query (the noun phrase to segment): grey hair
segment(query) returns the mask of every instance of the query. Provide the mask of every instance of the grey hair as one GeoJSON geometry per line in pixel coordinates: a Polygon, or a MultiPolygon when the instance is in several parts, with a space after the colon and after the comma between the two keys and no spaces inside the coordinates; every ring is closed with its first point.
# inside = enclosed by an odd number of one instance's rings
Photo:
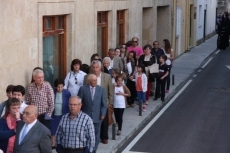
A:
{"type": "Polygon", "coordinates": [[[32,76],[34,76],[39,73],[43,73],[44,76],[44,72],[42,70],[38,69],[37,69],[32,72],[32,76]]]}
{"type": "Polygon", "coordinates": [[[101,61],[97,60],[93,60],[91,64],[91,65],[98,64],[99,64],[99,67],[101,67],[102,63],[101,65],[101,61]]]}
{"type": "Polygon", "coordinates": [[[82,99],[78,96],[71,96],[69,99],[70,102],[70,99],[75,98],[80,102],[78,103],[82,103],[82,99]]]}
{"type": "Polygon", "coordinates": [[[104,61],[109,61],[107,62],[111,63],[111,61],[110,57],[104,57],[103,62],[104,64],[104,61]]]}

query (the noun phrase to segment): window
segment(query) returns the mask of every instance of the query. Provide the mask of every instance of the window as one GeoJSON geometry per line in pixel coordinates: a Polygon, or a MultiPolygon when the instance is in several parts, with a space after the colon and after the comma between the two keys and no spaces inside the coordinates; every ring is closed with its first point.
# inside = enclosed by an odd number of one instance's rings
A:
{"type": "Polygon", "coordinates": [[[108,44],[108,12],[98,12],[97,17],[97,52],[100,56],[100,57],[104,58],[103,57],[107,56],[108,44]]]}
{"type": "Polygon", "coordinates": [[[123,43],[125,43],[125,10],[120,10],[118,11],[117,12],[117,36],[116,45],[117,47],[121,45],[123,43]]]}
{"type": "Polygon", "coordinates": [[[66,16],[44,16],[43,19],[43,67],[45,78],[45,80],[49,82],[53,87],[53,83],[56,78],[64,78],[66,74],[66,23],[66,16]]]}

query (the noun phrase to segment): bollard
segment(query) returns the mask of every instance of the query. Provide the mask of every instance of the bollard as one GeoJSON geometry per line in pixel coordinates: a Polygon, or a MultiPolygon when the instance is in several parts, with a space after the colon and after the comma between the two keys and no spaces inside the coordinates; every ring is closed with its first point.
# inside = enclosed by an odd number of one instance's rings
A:
{"type": "Polygon", "coordinates": [[[140,102],[139,105],[139,116],[142,116],[142,102],[140,102]]]}
{"type": "Polygon", "coordinates": [[[112,126],[112,140],[116,140],[116,123],[113,123],[112,126]]]}
{"type": "Polygon", "coordinates": [[[172,85],[174,85],[174,79],[175,79],[173,74],[172,77],[172,85]]]}

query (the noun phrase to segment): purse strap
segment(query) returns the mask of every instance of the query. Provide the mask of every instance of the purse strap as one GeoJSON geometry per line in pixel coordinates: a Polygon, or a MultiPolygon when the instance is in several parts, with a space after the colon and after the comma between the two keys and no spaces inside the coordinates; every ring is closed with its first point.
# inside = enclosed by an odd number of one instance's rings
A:
{"type": "MultiPolygon", "coordinates": [[[[69,82],[68,80],[67,91],[69,87],[69,82]]],[[[70,73],[69,78],[69,80],[71,76],[71,72],[68,73],[70,73]]]]}

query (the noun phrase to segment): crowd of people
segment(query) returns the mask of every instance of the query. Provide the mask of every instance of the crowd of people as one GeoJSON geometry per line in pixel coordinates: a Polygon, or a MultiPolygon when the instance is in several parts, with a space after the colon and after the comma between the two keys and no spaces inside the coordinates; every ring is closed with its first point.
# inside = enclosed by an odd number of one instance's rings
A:
{"type": "Polygon", "coordinates": [[[91,65],[83,64],[80,59],[73,59],[69,71],[64,79],[60,78],[56,78],[54,82],[49,82],[44,79],[44,72],[42,68],[38,67],[33,69],[31,82],[26,90],[22,85],[9,85],[6,89],[6,94],[8,99],[0,104],[0,148],[5,153],[25,153],[29,152],[40,153],[51,153],[54,148],[59,153],[95,153],[101,140],[103,144],[108,144],[108,126],[114,122],[117,124],[117,135],[121,135],[123,120],[123,114],[126,108],[132,109],[137,99],[137,105],[142,104],[142,110],[146,112],[150,97],[154,96],[155,102],[159,97],[163,103],[165,99],[165,93],[168,93],[170,88],[170,72],[174,55],[169,40],[165,39],[163,41],[162,47],[159,47],[159,41],[154,41],[152,46],[148,44],[142,47],[138,46],[139,38],[133,37],[131,41],[115,49],[110,48],[108,52],[108,57],[101,58],[97,53],[91,56],[91,65]]]}

